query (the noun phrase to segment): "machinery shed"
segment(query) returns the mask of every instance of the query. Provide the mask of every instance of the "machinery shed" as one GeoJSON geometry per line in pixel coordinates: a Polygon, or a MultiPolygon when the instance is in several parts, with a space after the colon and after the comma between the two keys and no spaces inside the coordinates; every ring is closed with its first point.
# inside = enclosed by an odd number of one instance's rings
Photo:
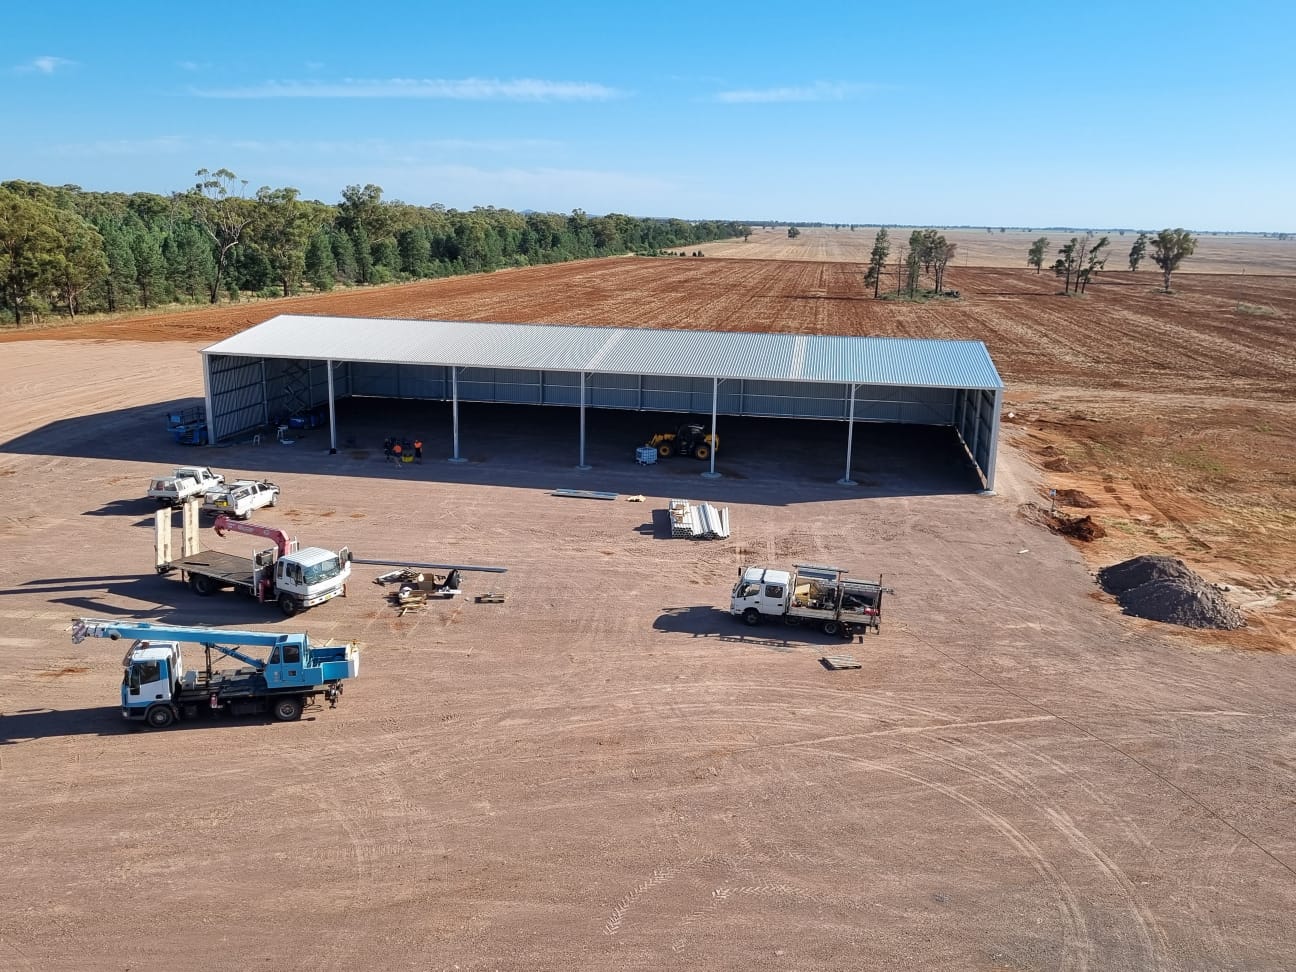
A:
{"type": "Polygon", "coordinates": [[[206,409],[211,442],[228,441],[293,416],[327,409],[332,448],[337,449],[335,402],[350,397],[443,401],[452,404],[455,459],[459,459],[458,405],[465,402],[580,408],[580,456],[584,466],[585,409],[596,408],[710,415],[717,432],[721,415],[846,422],[846,482],[850,482],[853,433],[857,422],[950,427],[956,432],[987,490],[993,490],[1003,384],[983,342],[965,341],[447,321],[426,321],[280,315],[203,350],[206,409]]]}

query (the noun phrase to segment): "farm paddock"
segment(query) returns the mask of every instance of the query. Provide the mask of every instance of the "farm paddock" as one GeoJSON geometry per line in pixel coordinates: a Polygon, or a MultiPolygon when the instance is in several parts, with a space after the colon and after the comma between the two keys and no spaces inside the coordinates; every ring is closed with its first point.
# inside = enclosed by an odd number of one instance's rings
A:
{"type": "MultiPolygon", "coordinates": [[[[1046,334],[1003,323],[985,339],[1009,386],[1009,418],[995,498],[955,489],[960,471],[906,466],[850,491],[823,477],[743,477],[742,459],[715,483],[674,462],[645,469],[611,455],[587,474],[538,447],[395,470],[367,442],[329,457],[321,437],[201,452],[218,470],[269,474],[285,491],[274,518],[310,544],[350,544],[358,553],[510,566],[500,580],[471,579],[469,592],[498,584],[504,604],[454,600],[400,618],[362,574],[347,597],[291,620],[231,596],[203,600],[153,571],[149,508],[137,497],[152,470],[196,455],[161,435],[161,408],[196,394],[198,349],[219,336],[168,323],[170,340],[137,341],[139,322],[0,347],[1,545],[0,840],[9,878],[0,891],[0,968],[134,968],[181,951],[207,968],[245,968],[230,943],[272,965],[326,968],[740,968],[1287,968],[1296,949],[1292,767],[1283,754],[1295,727],[1290,655],[1241,647],[1284,647],[1280,624],[1210,638],[1126,618],[1095,587],[1078,550],[1018,514],[1061,475],[1130,522],[1101,542],[1180,547],[1232,572],[1284,579],[1281,448],[1290,443],[1290,399],[1270,375],[1292,351],[1279,331],[1216,341],[1191,322],[1128,329],[1129,350],[1104,368],[1073,352],[1083,332],[1066,330],[1073,302],[1023,297],[968,299],[944,326],[982,327],[1022,307],[1059,306],[1046,334]],[[337,709],[291,725],[238,720],[160,733],[126,732],[115,715],[119,651],[71,643],[66,626],[77,615],[128,616],[289,630],[364,643],[363,672],[337,709]],[[849,646],[800,629],[742,627],[722,610],[741,563],[836,562],[894,585],[880,635],[849,646]],[[692,543],[661,538],[653,512],[675,494],[729,505],[735,530],[729,542],[692,543]],[[1171,339],[1211,342],[1215,355],[1158,371],[1125,363],[1134,350],[1171,339]],[[558,485],[646,495],[644,504],[553,498],[558,485]],[[854,653],[861,669],[829,673],[816,660],[826,651],[854,653]],[[1165,447],[1187,456],[1151,482],[1143,471],[1165,447]],[[1211,504],[1240,494],[1250,521],[1211,504]],[[202,764],[201,787],[174,772],[180,764],[202,764]],[[141,936],[139,914],[169,916],[141,936]],[[66,380],[76,355],[96,363],[66,380]],[[1138,520],[1154,502],[1166,519],[1138,520]]],[[[607,271],[589,265],[496,275],[485,281],[586,279],[607,271]]],[[[1225,282],[1184,280],[1185,302],[1219,301],[1225,282]]],[[[453,304],[459,280],[406,299],[453,304]]],[[[815,465],[814,444],[793,443],[787,468],[815,465]]],[[[839,325],[812,315],[777,318],[790,329],[839,325]]],[[[373,415],[375,433],[409,416],[373,415]]],[[[666,290],[679,263],[656,262],[666,290]]],[[[482,317],[507,319],[489,296],[482,317]]],[[[1282,603],[1250,615],[1281,619],[1282,603]]]]}

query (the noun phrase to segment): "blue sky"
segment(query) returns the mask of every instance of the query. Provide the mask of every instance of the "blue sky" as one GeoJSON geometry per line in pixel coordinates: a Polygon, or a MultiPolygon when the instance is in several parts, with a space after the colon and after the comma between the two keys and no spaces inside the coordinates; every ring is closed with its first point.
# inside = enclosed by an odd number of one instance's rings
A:
{"type": "Polygon", "coordinates": [[[376,183],[387,198],[427,204],[711,218],[934,224],[1296,230],[1296,3],[1229,3],[777,3],[412,3],[108,4],[71,1],[19,4],[5,13],[0,42],[0,176],[105,190],[169,192],[188,188],[198,167],[233,169],[250,187],[295,185],[306,196],[334,203],[346,184],[376,183]]]}

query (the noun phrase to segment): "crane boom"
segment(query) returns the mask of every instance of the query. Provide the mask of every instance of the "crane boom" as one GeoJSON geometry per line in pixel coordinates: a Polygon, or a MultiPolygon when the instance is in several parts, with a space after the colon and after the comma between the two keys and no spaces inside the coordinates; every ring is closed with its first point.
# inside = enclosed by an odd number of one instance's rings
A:
{"type": "Polygon", "coordinates": [[[289,538],[285,532],[277,528],[232,519],[225,514],[218,516],[214,524],[214,529],[218,536],[224,536],[226,532],[236,532],[259,536],[272,540],[276,545],[280,557],[285,556],[295,550],[297,545],[295,540],[289,538]]]}
{"type": "Polygon", "coordinates": [[[149,622],[119,621],[83,618],[74,620],[72,631],[74,643],[81,643],[86,637],[107,638],[114,640],[125,638],[163,640],[203,644],[218,647],[218,642],[228,645],[271,647],[278,645],[294,644],[309,648],[309,640],[306,634],[241,631],[228,631],[200,626],[176,626],[149,622]]]}

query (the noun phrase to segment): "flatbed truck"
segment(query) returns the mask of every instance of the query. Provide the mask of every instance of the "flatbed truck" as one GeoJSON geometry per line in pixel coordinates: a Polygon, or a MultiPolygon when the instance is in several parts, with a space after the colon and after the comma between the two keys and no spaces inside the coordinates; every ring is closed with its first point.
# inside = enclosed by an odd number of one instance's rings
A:
{"type": "MultiPolygon", "coordinates": [[[[171,556],[169,518],[164,512],[157,517],[157,573],[164,575],[178,573],[196,594],[206,597],[222,589],[238,589],[263,602],[275,602],[286,617],[344,595],[351,572],[351,555],[346,547],[337,552],[315,547],[300,548],[295,540],[276,528],[232,520],[226,516],[218,516],[214,527],[219,536],[231,531],[252,534],[274,541],[274,546],[243,556],[222,551],[198,549],[197,532],[186,529],[186,535],[195,538],[190,552],[177,557],[171,556]]],[[[187,506],[186,516],[197,519],[187,506]]]]}
{"type": "Polygon", "coordinates": [[[871,629],[880,631],[883,595],[895,591],[882,585],[881,578],[876,582],[848,580],[844,569],[817,565],[796,565],[792,571],[755,566],[741,567],[738,580],[731,593],[730,613],[750,625],[756,625],[767,619],[781,619],[788,624],[808,624],[818,626],[827,634],[850,638],[871,629]]]}
{"type": "Polygon", "coordinates": [[[354,644],[313,646],[306,634],[234,631],[130,621],[118,621],[82,618],[73,622],[72,639],[75,644],[89,637],[134,640],[123,659],[121,714],[124,719],[159,729],[207,714],[246,715],[268,713],[278,722],[299,720],[304,708],[322,696],[332,709],[342,696],[345,680],[359,676],[359,650],[354,644]],[[181,644],[199,644],[204,648],[205,667],[185,670],[181,644]],[[247,668],[215,669],[212,653],[242,662],[247,668]],[[265,658],[246,653],[245,648],[260,649],[265,658]]]}

